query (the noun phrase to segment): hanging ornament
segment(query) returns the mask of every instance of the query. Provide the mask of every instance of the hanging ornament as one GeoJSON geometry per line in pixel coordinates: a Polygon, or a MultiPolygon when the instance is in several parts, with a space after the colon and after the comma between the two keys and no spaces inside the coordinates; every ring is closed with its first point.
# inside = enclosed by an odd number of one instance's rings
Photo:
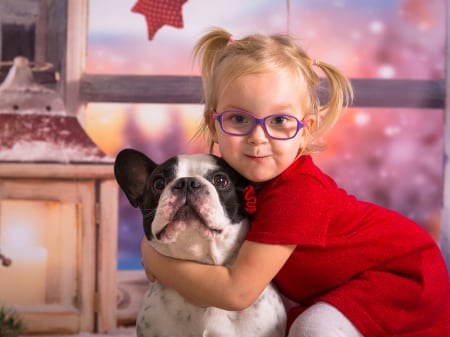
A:
{"type": "Polygon", "coordinates": [[[155,34],[162,26],[167,25],[173,26],[177,28],[183,28],[182,5],[188,0],[138,0],[130,11],[144,15],[146,20],[148,33],[148,39],[152,40],[155,34]]]}

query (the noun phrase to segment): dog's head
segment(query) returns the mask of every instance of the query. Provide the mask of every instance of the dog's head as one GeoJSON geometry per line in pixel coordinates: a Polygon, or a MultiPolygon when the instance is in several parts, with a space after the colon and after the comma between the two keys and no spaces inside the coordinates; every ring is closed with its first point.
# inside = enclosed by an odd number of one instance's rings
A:
{"type": "Polygon", "coordinates": [[[222,159],[212,155],[202,154],[176,156],[158,165],[142,153],[131,149],[125,149],[118,154],[115,161],[114,170],[116,179],[132,206],[140,208],[143,216],[144,231],[147,239],[161,253],[178,258],[194,260],[205,263],[222,264],[234,256],[248,229],[247,216],[244,207],[244,189],[249,183],[238,174],[222,159]]]}

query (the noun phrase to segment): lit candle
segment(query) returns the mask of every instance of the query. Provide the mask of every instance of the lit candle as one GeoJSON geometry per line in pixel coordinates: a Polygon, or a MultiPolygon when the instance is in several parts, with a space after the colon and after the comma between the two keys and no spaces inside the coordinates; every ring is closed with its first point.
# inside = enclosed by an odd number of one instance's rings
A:
{"type": "Polygon", "coordinates": [[[33,246],[35,247],[24,247],[20,249],[16,247],[9,247],[6,245],[2,247],[2,251],[7,252],[13,263],[8,267],[4,267],[0,266],[0,303],[4,304],[23,305],[31,305],[44,304],[46,295],[47,256],[47,250],[43,247],[33,246]]]}
{"type": "Polygon", "coordinates": [[[0,201],[1,210],[0,215],[1,234],[0,238],[1,240],[0,245],[2,252],[10,258],[12,262],[10,266],[6,267],[0,266],[0,303],[14,305],[28,305],[45,304],[47,287],[46,285],[48,252],[46,248],[45,237],[45,227],[47,216],[47,205],[45,202],[8,200],[0,201]]]}

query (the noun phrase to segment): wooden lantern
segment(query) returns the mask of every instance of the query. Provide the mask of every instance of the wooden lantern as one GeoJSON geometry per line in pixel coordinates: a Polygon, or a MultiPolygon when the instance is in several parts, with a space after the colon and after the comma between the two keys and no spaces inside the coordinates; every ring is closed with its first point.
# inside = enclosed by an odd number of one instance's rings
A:
{"type": "Polygon", "coordinates": [[[83,130],[76,117],[67,115],[62,101],[56,92],[36,83],[26,59],[18,57],[5,80],[0,87],[0,251],[4,266],[0,265],[0,304],[15,307],[26,326],[26,333],[47,333],[107,332],[116,328],[116,282],[118,207],[118,189],[113,176],[113,160],[100,151],[83,130]]]}

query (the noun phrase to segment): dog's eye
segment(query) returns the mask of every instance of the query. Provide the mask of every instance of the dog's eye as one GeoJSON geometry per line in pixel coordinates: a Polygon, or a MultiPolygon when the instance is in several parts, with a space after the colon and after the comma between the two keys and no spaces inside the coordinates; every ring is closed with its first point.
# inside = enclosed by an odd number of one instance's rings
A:
{"type": "Polygon", "coordinates": [[[153,189],[160,192],[164,189],[165,185],[165,181],[162,177],[158,177],[154,179],[153,184],[153,189]]]}
{"type": "Polygon", "coordinates": [[[228,186],[229,182],[228,178],[224,175],[222,174],[218,174],[214,176],[212,181],[213,185],[217,187],[224,188],[227,186],[228,186]]]}

